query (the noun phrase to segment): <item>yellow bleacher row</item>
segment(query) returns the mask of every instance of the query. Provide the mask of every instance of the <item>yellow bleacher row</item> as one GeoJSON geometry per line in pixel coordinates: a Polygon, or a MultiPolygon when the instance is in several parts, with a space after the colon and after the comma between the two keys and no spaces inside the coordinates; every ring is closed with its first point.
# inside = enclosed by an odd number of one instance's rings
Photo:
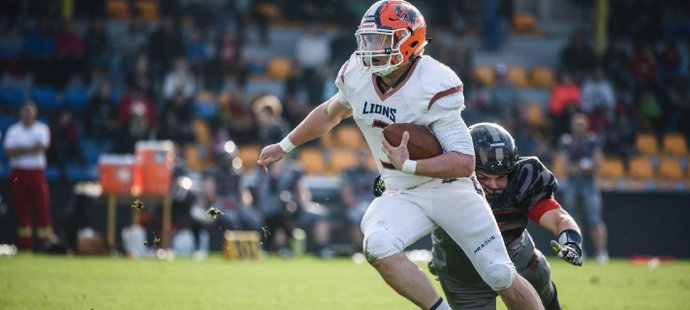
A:
{"type": "MultiPolygon", "coordinates": [[[[629,162],[629,167],[626,171],[622,158],[610,157],[605,159],[598,171],[598,178],[604,182],[605,187],[615,187],[613,183],[620,180],[636,182],[655,181],[663,188],[671,187],[679,182],[683,182],[690,187],[690,174],[689,153],[686,139],[679,133],[668,133],[663,136],[661,146],[657,145],[657,138],[652,134],[642,133],[637,135],[636,146],[640,154],[631,158],[629,162]]],[[[342,170],[352,167],[356,164],[355,151],[367,149],[364,138],[356,127],[352,125],[340,125],[330,134],[321,139],[319,146],[305,146],[296,150],[298,160],[308,175],[338,175],[342,170]]],[[[198,144],[186,146],[183,152],[190,168],[200,171],[207,167],[209,161],[210,147],[212,140],[210,131],[207,124],[202,120],[195,120],[192,127],[198,144]]],[[[255,168],[260,150],[258,145],[252,144],[239,146],[239,156],[242,161],[245,172],[255,168]]],[[[374,159],[370,157],[369,166],[375,170],[374,159]]]]}
{"type": "MultiPolygon", "coordinates": [[[[527,69],[520,65],[512,65],[507,67],[506,79],[517,87],[524,88],[529,86],[541,88],[552,88],[556,83],[556,76],[552,67],[539,65],[532,67],[529,73],[527,69]]],[[[495,66],[492,64],[476,64],[473,69],[473,75],[483,86],[492,86],[496,81],[496,75],[495,66]]]]}
{"type": "Polygon", "coordinates": [[[621,158],[614,157],[606,158],[597,173],[601,181],[609,186],[614,186],[613,182],[620,180],[628,181],[627,187],[631,189],[642,187],[644,183],[653,182],[657,189],[674,189],[679,183],[690,190],[690,174],[689,153],[686,139],[681,133],[668,133],[663,136],[660,148],[656,137],[650,133],[641,133],[636,136],[636,148],[639,154],[630,159],[627,171],[621,158]]]}
{"type": "Polygon", "coordinates": [[[131,14],[132,9],[136,8],[145,21],[156,21],[160,19],[158,1],[152,0],[137,0],[132,3],[132,7],[130,7],[130,1],[126,0],[106,0],[106,11],[108,16],[114,19],[127,20],[132,17],[131,14]]]}

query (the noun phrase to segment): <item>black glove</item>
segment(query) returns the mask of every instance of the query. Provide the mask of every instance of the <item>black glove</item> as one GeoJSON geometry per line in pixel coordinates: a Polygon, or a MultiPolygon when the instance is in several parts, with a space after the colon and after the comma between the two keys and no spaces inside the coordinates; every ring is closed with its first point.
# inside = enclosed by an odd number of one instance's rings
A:
{"type": "Polygon", "coordinates": [[[582,237],[576,230],[568,229],[561,232],[559,236],[558,242],[551,240],[551,246],[559,257],[568,262],[572,264],[577,266],[581,266],[583,262],[582,253],[582,237]]]}
{"type": "Polygon", "coordinates": [[[372,194],[373,192],[374,197],[380,197],[385,191],[385,184],[380,175],[375,178],[372,189],[372,194]]]}

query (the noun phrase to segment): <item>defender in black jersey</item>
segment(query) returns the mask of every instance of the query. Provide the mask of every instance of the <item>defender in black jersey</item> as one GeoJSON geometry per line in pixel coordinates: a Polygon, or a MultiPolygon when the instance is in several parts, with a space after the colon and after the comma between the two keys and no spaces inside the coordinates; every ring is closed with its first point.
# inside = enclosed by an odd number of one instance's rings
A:
{"type": "MultiPolygon", "coordinates": [[[[550,267],[543,254],[536,248],[526,228],[529,218],[559,237],[559,242],[552,241],[552,245],[560,257],[577,266],[582,265],[582,253],[581,236],[577,224],[567,212],[552,197],[557,188],[557,181],[553,174],[535,157],[519,157],[512,136],[498,124],[480,123],[470,127],[475,150],[477,178],[491,207],[502,234],[508,252],[519,273],[531,283],[539,294],[546,309],[560,309],[555,286],[550,279],[550,267]]],[[[433,240],[433,258],[429,268],[438,276],[451,307],[458,309],[495,309],[496,293],[484,283],[478,275],[462,249],[441,229],[437,229],[432,236],[433,240]]],[[[463,249],[467,251],[481,251],[481,245],[474,249],[463,249]]]]}
{"type": "MultiPolygon", "coordinates": [[[[571,216],[554,200],[553,195],[557,188],[557,181],[553,174],[535,157],[519,157],[512,136],[498,124],[480,123],[470,127],[475,151],[477,178],[491,207],[501,232],[509,255],[519,273],[533,285],[539,295],[546,309],[560,309],[555,285],[550,278],[550,267],[544,255],[535,247],[532,239],[526,229],[529,218],[559,237],[557,242],[552,240],[551,245],[559,256],[570,263],[578,266],[582,264],[582,239],[578,226],[571,216]]],[[[483,282],[465,253],[467,251],[481,251],[484,244],[478,244],[476,248],[462,249],[441,229],[436,229],[432,235],[433,243],[433,258],[429,265],[430,271],[438,276],[450,306],[455,309],[496,309],[496,292],[483,282]]],[[[385,186],[377,180],[374,187],[374,195],[380,194],[385,186]]]]}

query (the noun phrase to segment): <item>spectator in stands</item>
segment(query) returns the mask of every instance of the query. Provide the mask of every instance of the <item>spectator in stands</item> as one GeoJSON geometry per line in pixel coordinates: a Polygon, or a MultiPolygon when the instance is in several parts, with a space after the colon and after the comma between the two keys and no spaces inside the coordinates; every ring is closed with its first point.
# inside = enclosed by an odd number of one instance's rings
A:
{"type": "Polygon", "coordinates": [[[176,58],[173,69],[166,74],[162,92],[163,98],[167,100],[172,99],[178,89],[182,89],[184,96],[189,99],[193,97],[197,89],[197,81],[193,73],[189,68],[188,62],[183,58],[176,58]]]}
{"type": "Polygon", "coordinates": [[[602,134],[605,139],[604,151],[609,154],[612,154],[616,156],[621,157],[624,163],[625,167],[628,167],[629,160],[631,156],[635,155],[636,151],[635,142],[636,134],[638,131],[635,124],[627,114],[619,114],[612,130],[603,131],[602,134]]]}
{"type": "Polygon", "coordinates": [[[580,107],[581,103],[581,92],[579,87],[573,80],[570,74],[566,72],[560,72],[558,82],[553,89],[551,95],[548,106],[548,109],[553,121],[554,127],[554,137],[559,137],[568,130],[568,124],[571,117],[580,107]]]}
{"type": "Polygon", "coordinates": [[[346,208],[345,211],[350,238],[350,243],[354,245],[360,252],[363,242],[363,235],[360,228],[361,220],[366,210],[373,198],[371,189],[373,180],[377,177],[378,172],[370,168],[369,164],[370,154],[364,150],[357,150],[354,155],[357,163],[356,166],[342,171],[341,176],[340,197],[346,208]]]}
{"type": "MultiPolygon", "coordinates": [[[[467,86],[471,78],[472,67],[475,48],[464,32],[454,32],[452,41],[443,49],[444,53],[443,59],[445,59],[444,63],[445,63],[455,71],[456,71],[461,79],[467,80],[465,85],[467,86]]],[[[465,94],[468,95],[469,87],[465,87],[465,94]]]]}
{"type": "Polygon", "coordinates": [[[297,63],[301,69],[301,79],[309,98],[309,102],[312,106],[322,102],[323,86],[323,81],[325,77],[324,69],[328,66],[331,56],[330,44],[327,38],[323,33],[320,25],[314,24],[309,27],[306,34],[298,39],[296,46],[296,57],[297,63]]]}
{"type": "Polygon", "coordinates": [[[95,95],[90,100],[85,114],[83,122],[85,126],[85,134],[101,146],[104,151],[111,151],[115,143],[120,139],[121,135],[120,131],[121,127],[117,119],[116,106],[112,99],[111,84],[107,81],[101,82],[95,95]]]}
{"type": "Polygon", "coordinates": [[[119,105],[117,117],[121,127],[125,129],[123,142],[118,148],[119,152],[129,153],[133,151],[134,143],[139,140],[148,138],[156,122],[156,113],[154,102],[146,95],[141,86],[130,87],[129,93],[123,99],[119,105]]]}
{"type": "Polygon", "coordinates": [[[152,74],[149,68],[149,59],[143,54],[139,54],[136,58],[135,64],[133,69],[127,77],[127,85],[132,86],[137,85],[142,88],[145,93],[155,99],[155,91],[152,78],[152,74]]]}
{"type": "Polygon", "coordinates": [[[667,42],[664,48],[661,52],[659,56],[659,72],[660,82],[664,85],[668,85],[672,84],[675,78],[680,75],[682,71],[680,51],[676,42],[667,42]]]}
{"type": "Polygon", "coordinates": [[[198,76],[205,67],[207,59],[206,50],[206,42],[204,42],[201,30],[197,29],[192,29],[185,43],[186,57],[188,61],[193,72],[198,76]]]}
{"type": "Polygon", "coordinates": [[[183,92],[180,88],[175,94],[174,98],[166,103],[162,113],[161,122],[158,134],[158,139],[169,139],[183,146],[194,141],[194,136],[191,128],[192,118],[194,114],[194,110],[191,101],[184,96],[183,92]]]}
{"type": "Polygon", "coordinates": [[[244,99],[242,93],[238,92],[226,92],[221,95],[219,99],[219,110],[212,125],[217,126],[217,133],[223,132],[224,137],[220,140],[226,140],[228,136],[233,138],[236,143],[241,144],[256,143],[257,139],[256,129],[254,123],[253,111],[249,105],[244,99]]]}
{"type": "Polygon", "coordinates": [[[164,16],[161,20],[159,27],[153,32],[148,42],[148,56],[151,63],[151,68],[156,84],[160,83],[163,75],[173,63],[173,60],[183,54],[183,46],[182,37],[175,23],[174,19],[170,16],[164,16]]]}
{"type": "Polygon", "coordinates": [[[332,256],[332,251],[329,246],[331,225],[328,219],[327,210],[322,206],[311,201],[311,195],[303,180],[303,173],[294,162],[285,159],[271,165],[267,174],[257,168],[247,182],[253,196],[253,200],[264,219],[264,228],[267,239],[264,245],[268,250],[277,251],[282,255],[289,255],[291,251],[288,247],[290,236],[297,227],[307,232],[308,251],[325,258],[332,256]]]}
{"type": "Polygon", "coordinates": [[[144,52],[149,37],[146,25],[141,14],[136,14],[133,19],[128,22],[126,29],[121,29],[111,28],[114,30],[109,33],[108,40],[110,44],[110,48],[113,52],[112,57],[113,62],[111,63],[110,70],[118,73],[117,76],[122,76],[127,72],[133,68],[137,56],[144,52]]]}
{"type": "Polygon", "coordinates": [[[630,69],[630,58],[626,52],[625,47],[625,42],[621,39],[616,39],[609,45],[600,62],[605,72],[607,77],[612,83],[620,85],[631,86],[632,80],[630,69]]]}
{"type": "Polygon", "coordinates": [[[634,77],[638,85],[645,85],[651,83],[655,83],[658,79],[658,71],[657,64],[652,47],[649,45],[638,45],[634,56],[633,56],[631,69],[634,77]]]}
{"type": "Polygon", "coordinates": [[[79,76],[83,75],[85,55],[85,49],[84,40],[75,28],[74,23],[68,20],[63,23],[58,32],[55,40],[57,61],[60,63],[59,68],[60,75],[62,76],[62,89],[69,81],[70,77],[74,74],[79,76]]]}
{"type": "Polygon", "coordinates": [[[216,44],[215,57],[207,64],[205,72],[205,84],[211,89],[216,91],[222,88],[227,75],[237,78],[240,85],[246,82],[240,82],[240,80],[246,79],[247,69],[240,56],[240,43],[234,29],[227,27],[223,32],[216,44]]]}
{"type": "Polygon", "coordinates": [[[268,145],[279,142],[290,131],[290,127],[282,117],[282,106],[278,98],[272,95],[268,95],[257,99],[253,106],[254,112],[258,127],[259,145],[262,148],[268,145]]]}
{"type": "Polygon", "coordinates": [[[646,87],[641,90],[641,94],[637,104],[641,118],[640,121],[646,131],[654,131],[659,137],[664,128],[664,109],[656,93],[650,87],[646,87]]]}
{"type": "Polygon", "coordinates": [[[34,81],[36,85],[51,85],[56,81],[54,69],[55,43],[55,36],[49,20],[45,18],[41,18],[37,20],[34,28],[26,33],[24,55],[27,66],[34,75],[34,81]]]}
{"type": "MultiPolygon", "coordinates": [[[[686,77],[676,77],[669,91],[669,101],[670,109],[674,113],[669,113],[669,117],[667,123],[668,129],[672,131],[683,132],[690,132],[690,80],[686,77]]],[[[690,139],[690,136],[686,137],[690,139]]]]}
{"type": "Polygon", "coordinates": [[[51,137],[52,142],[48,150],[48,159],[50,163],[56,163],[60,172],[60,177],[62,181],[68,181],[67,169],[67,165],[74,160],[83,168],[87,165],[79,148],[78,126],[71,112],[67,109],[63,109],[57,114],[52,122],[51,137]]]}
{"type": "Polygon", "coordinates": [[[94,66],[105,67],[107,63],[107,59],[109,51],[109,45],[106,31],[105,20],[101,18],[93,18],[89,24],[88,30],[84,39],[85,47],[86,51],[85,55],[87,58],[88,65],[92,67],[94,66]]]}
{"type": "Polygon", "coordinates": [[[216,220],[225,228],[232,230],[249,230],[260,231],[263,220],[260,213],[256,210],[254,205],[247,203],[246,199],[248,193],[243,183],[241,166],[236,164],[237,154],[236,146],[232,140],[229,140],[225,143],[232,143],[233,149],[222,147],[215,155],[216,167],[206,173],[203,184],[204,192],[203,198],[204,204],[208,207],[214,207],[222,211],[223,215],[216,220]]]}
{"type": "Polygon", "coordinates": [[[514,138],[517,147],[520,152],[521,156],[534,156],[546,163],[551,163],[553,158],[552,159],[551,149],[543,135],[538,129],[531,125],[525,124],[520,124],[512,131],[516,133],[514,138]]]}
{"type": "Polygon", "coordinates": [[[44,172],[46,165],[45,153],[50,144],[50,131],[48,126],[36,120],[37,114],[37,107],[33,102],[29,101],[22,106],[20,112],[20,122],[13,125],[7,130],[4,142],[4,150],[9,160],[10,170],[10,180],[13,204],[15,211],[18,239],[18,248],[25,250],[33,250],[33,230],[32,226],[36,226],[36,235],[40,243],[39,247],[43,249],[50,245],[54,234],[52,228],[52,221],[49,202],[49,191],[44,172]]]}
{"type": "Polygon", "coordinates": [[[496,83],[488,88],[488,100],[485,108],[489,118],[506,126],[510,127],[517,115],[519,107],[521,103],[520,92],[517,88],[508,81],[507,76],[507,67],[502,63],[496,64],[496,73],[497,79],[496,83]]]}
{"type": "Polygon", "coordinates": [[[586,41],[584,30],[577,30],[572,34],[568,45],[561,51],[560,62],[561,70],[571,75],[578,83],[584,79],[585,75],[589,73],[596,63],[596,57],[593,50],[586,41]]]}
{"type": "Polygon", "coordinates": [[[558,162],[562,164],[564,176],[557,176],[561,181],[559,186],[562,190],[562,198],[566,209],[577,221],[582,226],[583,216],[588,222],[595,251],[596,260],[600,263],[608,263],[607,240],[607,231],[602,214],[602,199],[601,192],[596,183],[596,172],[603,159],[603,154],[600,144],[599,137],[588,129],[588,117],[583,114],[574,114],[571,120],[571,133],[561,136],[558,154],[558,162]]]}
{"type": "Polygon", "coordinates": [[[582,99],[581,110],[589,115],[593,118],[613,121],[613,114],[615,107],[616,100],[614,90],[610,82],[606,79],[602,68],[597,67],[594,71],[590,78],[585,81],[582,87],[582,99]]]}
{"type": "Polygon", "coordinates": [[[32,62],[52,57],[55,52],[55,35],[52,31],[50,21],[44,17],[36,21],[35,28],[26,33],[25,42],[25,48],[24,53],[30,62],[32,62]]]}

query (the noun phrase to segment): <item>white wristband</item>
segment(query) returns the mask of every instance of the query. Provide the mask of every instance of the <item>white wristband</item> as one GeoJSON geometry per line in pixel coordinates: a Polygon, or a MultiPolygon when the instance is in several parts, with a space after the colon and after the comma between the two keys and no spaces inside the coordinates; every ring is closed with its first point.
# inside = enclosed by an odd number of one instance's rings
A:
{"type": "Polygon", "coordinates": [[[407,174],[414,174],[416,173],[417,161],[413,160],[407,159],[403,164],[400,171],[407,174]]]}
{"type": "Polygon", "coordinates": [[[285,153],[289,153],[291,151],[296,148],[296,144],[295,146],[290,140],[288,136],[284,137],[279,143],[279,145],[281,148],[285,153]]]}

